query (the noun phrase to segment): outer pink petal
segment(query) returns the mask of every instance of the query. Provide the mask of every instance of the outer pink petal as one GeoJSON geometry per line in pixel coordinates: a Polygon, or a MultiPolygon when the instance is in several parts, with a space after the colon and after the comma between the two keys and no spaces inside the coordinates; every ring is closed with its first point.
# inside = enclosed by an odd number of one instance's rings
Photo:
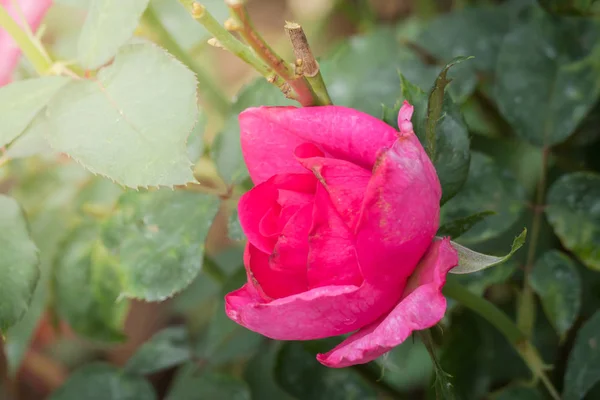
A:
{"type": "Polygon", "coordinates": [[[400,137],[389,150],[382,153],[375,167],[369,184],[356,230],[356,248],[359,262],[364,278],[385,290],[402,290],[405,281],[411,274],[433,239],[439,225],[439,203],[441,196],[441,188],[434,168],[415,135],[411,132],[400,137]]]}
{"type": "Polygon", "coordinates": [[[424,257],[411,277],[406,288],[404,296],[398,305],[387,315],[375,322],[361,329],[328,353],[318,355],[317,359],[326,366],[337,368],[369,362],[387,352],[404,341],[413,331],[430,328],[443,318],[446,308],[446,300],[441,291],[446,280],[446,276],[449,270],[458,264],[458,256],[449,239],[444,239],[432,243],[424,257]]]}
{"type": "Polygon", "coordinates": [[[262,299],[269,300],[293,295],[303,292],[307,290],[306,271],[284,270],[273,271],[269,265],[269,256],[252,245],[248,243],[245,250],[244,259],[249,282],[262,299]]]}
{"type": "Polygon", "coordinates": [[[288,107],[269,107],[249,108],[240,114],[241,142],[243,154],[251,177],[255,184],[265,181],[276,172],[300,172],[304,169],[294,160],[294,150],[300,144],[308,142],[318,145],[327,155],[352,162],[370,170],[375,162],[378,151],[382,148],[391,146],[397,136],[397,131],[378,119],[356,110],[338,106],[300,108],[288,107]]]}
{"type": "Polygon", "coordinates": [[[310,251],[308,257],[308,269],[307,276],[309,288],[331,285],[352,285],[361,286],[363,279],[356,257],[353,234],[334,207],[330,198],[322,186],[317,188],[314,205],[313,216],[313,223],[308,239],[310,251]]]}
{"type": "MultiPolygon", "coordinates": [[[[11,81],[12,74],[18,63],[21,51],[8,33],[4,30],[0,28],[0,87],[11,81]]],[[[19,6],[25,19],[29,25],[32,31],[36,31],[47,10],[52,4],[52,0],[17,0],[16,2],[19,6]]],[[[5,7],[14,20],[22,26],[20,15],[13,5],[13,1],[9,0],[0,0],[0,4],[5,7]]]]}
{"type": "MultiPolygon", "coordinates": [[[[268,302],[263,299],[258,295],[256,290],[247,284],[243,287],[226,295],[226,313],[235,322],[251,330],[271,338],[281,340],[310,340],[339,335],[354,331],[374,321],[391,308],[387,306],[387,301],[379,301],[382,297],[388,295],[365,283],[359,287],[352,285],[319,287],[292,296],[281,298],[268,302]]],[[[395,299],[396,303],[400,296],[395,299]]]]}
{"type": "Polygon", "coordinates": [[[355,227],[364,198],[367,186],[371,177],[371,171],[365,169],[353,163],[343,160],[324,157],[318,154],[318,150],[315,145],[306,143],[300,146],[296,149],[295,153],[299,161],[304,167],[313,172],[327,192],[333,205],[343,218],[351,229],[355,227]]]}

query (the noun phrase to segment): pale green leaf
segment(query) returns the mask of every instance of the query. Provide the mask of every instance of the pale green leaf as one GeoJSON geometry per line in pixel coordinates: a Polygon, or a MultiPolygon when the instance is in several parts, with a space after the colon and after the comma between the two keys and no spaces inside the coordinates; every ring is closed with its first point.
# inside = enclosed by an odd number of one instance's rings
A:
{"type": "Polygon", "coordinates": [[[120,257],[120,268],[124,278],[123,294],[129,297],[152,301],[164,300],[187,287],[201,270],[204,256],[204,244],[206,236],[218,209],[218,201],[216,197],[196,193],[163,189],[157,192],[137,193],[127,193],[120,199],[117,211],[105,224],[103,231],[103,240],[108,249],[120,257]]]}
{"type": "Polygon", "coordinates": [[[476,252],[456,243],[452,242],[452,245],[458,253],[459,259],[459,265],[449,271],[452,273],[457,274],[466,274],[482,270],[502,263],[508,260],[525,242],[527,230],[525,228],[522,233],[514,239],[510,252],[506,255],[501,257],[487,255],[476,252]]]}
{"type": "Polygon", "coordinates": [[[50,154],[54,152],[49,145],[45,133],[48,128],[47,121],[43,109],[33,120],[23,133],[14,140],[13,140],[4,154],[5,158],[12,159],[23,158],[35,155],[44,154],[50,154]]]}
{"type": "Polygon", "coordinates": [[[78,45],[78,58],[82,66],[87,69],[95,69],[107,63],[117,52],[119,48],[132,36],[141,16],[148,4],[149,0],[92,0],[86,20],[80,34],[78,45]]]}
{"type": "Polygon", "coordinates": [[[50,396],[50,400],[155,400],[157,397],[151,384],[142,377],[129,375],[110,365],[98,362],[84,366],[71,374],[65,384],[50,396]]]}
{"type": "Polygon", "coordinates": [[[19,136],[23,132],[36,116],[48,103],[61,87],[63,87],[70,79],[62,77],[42,77],[38,78],[14,82],[0,88],[0,109],[2,113],[2,117],[0,121],[0,147],[9,143],[19,136]]]}
{"type": "Polygon", "coordinates": [[[0,333],[3,333],[22,318],[28,308],[40,274],[38,265],[39,261],[36,246],[30,238],[24,215],[18,204],[14,199],[0,194],[0,333]]]}
{"type": "Polygon", "coordinates": [[[77,228],[67,237],[55,263],[52,279],[55,308],[58,315],[67,322],[74,331],[83,336],[91,339],[103,341],[121,341],[125,338],[122,330],[128,301],[117,301],[121,289],[118,275],[115,273],[119,263],[112,262],[100,243],[96,243],[99,237],[98,225],[92,224],[87,224],[77,228]],[[109,292],[104,291],[99,293],[96,286],[108,284],[109,292]]]}
{"type": "Polygon", "coordinates": [[[49,106],[47,114],[51,131],[47,134],[50,145],[58,151],[68,154],[92,172],[106,176],[119,183],[130,187],[184,184],[193,179],[186,149],[186,140],[197,118],[196,83],[193,73],[161,49],[151,44],[137,44],[123,47],[111,66],[102,69],[95,80],[81,80],[72,82],[65,87],[49,106]]]}
{"type": "Polygon", "coordinates": [[[179,369],[165,400],[251,400],[250,391],[244,382],[235,377],[219,373],[201,371],[197,365],[189,364],[179,369]]]}

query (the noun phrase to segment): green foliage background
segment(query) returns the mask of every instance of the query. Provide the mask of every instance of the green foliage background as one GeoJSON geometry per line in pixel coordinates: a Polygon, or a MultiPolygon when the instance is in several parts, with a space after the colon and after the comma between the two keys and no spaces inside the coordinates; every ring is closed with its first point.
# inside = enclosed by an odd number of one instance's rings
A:
{"type": "MultiPolygon", "coordinates": [[[[239,144],[238,113],[249,106],[294,104],[263,78],[251,78],[234,97],[214,98],[229,85],[216,83],[220,55],[204,44],[210,35],[174,0],[103,1],[57,0],[46,20],[48,32],[43,41],[55,59],[68,61],[76,74],[91,70],[91,79],[75,79],[68,75],[38,77],[24,61],[17,81],[0,89],[0,232],[0,331],[4,338],[0,397],[61,399],[290,399],[546,399],[548,395],[507,341],[485,319],[452,300],[439,329],[433,329],[430,343],[413,338],[373,363],[344,369],[327,369],[316,362],[315,354],[338,343],[340,338],[309,342],[272,342],[233,323],[223,313],[223,295],[243,283],[242,248],[244,239],[235,210],[237,197],[251,187],[239,144]],[[58,383],[42,373],[40,388],[26,377],[32,369],[31,351],[41,357],[59,377],[58,383]]],[[[475,295],[484,297],[506,312],[539,349],[552,382],[564,400],[600,399],[600,50],[600,7],[592,0],[409,2],[413,10],[385,22],[371,1],[336,1],[315,19],[302,22],[319,57],[322,74],[334,104],[354,107],[394,125],[399,107],[405,98],[415,105],[414,130],[431,153],[443,187],[441,233],[478,252],[502,257],[525,227],[529,231],[525,245],[504,264],[456,278],[475,295]],[[353,27],[351,37],[325,35],[338,18],[353,27]]],[[[223,1],[203,2],[221,22],[228,14],[223,1]]],[[[275,45],[289,55],[286,43],[275,45]]]]}

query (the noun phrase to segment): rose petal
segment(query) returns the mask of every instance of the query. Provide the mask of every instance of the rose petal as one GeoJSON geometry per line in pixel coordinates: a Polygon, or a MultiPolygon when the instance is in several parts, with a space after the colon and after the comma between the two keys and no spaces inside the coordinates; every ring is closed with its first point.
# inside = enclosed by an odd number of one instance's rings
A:
{"type": "Polygon", "coordinates": [[[273,271],[269,265],[269,255],[264,253],[248,242],[246,246],[244,257],[244,262],[249,280],[255,290],[263,299],[268,300],[280,298],[297,294],[307,290],[306,271],[283,270],[273,271]]]}
{"type": "Polygon", "coordinates": [[[402,300],[390,313],[377,321],[361,329],[332,350],[327,353],[318,355],[317,359],[323,364],[330,367],[339,368],[372,361],[401,343],[410,336],[413,331],[425,329],[432,327],[443,318],[446,308],[446,300],[441,291],[446,280],[446,276],[449,270],[458,264],[458,256],[449,239],[444,239],[432,243],[409,281],[402,300]]]}
{"type": "Polygon", "coordinates": [[[439,223],[439,203],[441,196],[441,188],[434,168],[415,135],[408,134],[397,140],[391,149],[384,151],[379,158],[368,186],[356,231],[356,249],[363,277],[374,285],[381,286],[383,290],[402,290],[405,281],[411,274],[434,237],[439,223]]]}
{"type": "Polygon", "coordinates": [[[302,143],[309,142],[317,145],[328,155],[334,158],[349,161],[370,171],[375,161],[378,151],[382,148],[391,146],[397,136],[397,132],[391,127],[380,120],[362,112],[348,108],[335,106],[297,108],[291,107],[267,107],[249,108],[239,115],[242,150],[251,177],[255,184],[265,181],[275,173],[301,173],[303,169],[294,158],[294,150],[302,143]]]}
{"type": "MultiPolygon", "coordinates": [[[[273,339],[284,340],[310,340],[339,335],[354,331],[374,321],[391,308],[385,309],[389,301],[379,301],[388,295],[367,284],[357,287],[353,285],[320,287],[291,296],[277,299],[269,302],[257,295],[257,291],[247,284],[243,287],[226,295],[226,313],[235,322],[251,330],[273,339]]],[[[399,295],[394,301],[399,301],[399,295]]]]}
{"type": "MultiPolygon", "coordinates": [[[[0,87],[10,82],[12,77],[13,72],[18,64],[21,51],[12,38],[5,29],[0,29],[0,87]]],[[[19,0],[15,2],[19,7],[22,14],[33,32],[36,31],[48,9],[52,4],[52,0],[19,0]]],[[[5,7],[11,17],[22,27],[21,13],[17,11],[12,0],[0,0],[0,4],[5,7]]]]}
{"type": "Polygon", "coordinates": [[[274,226],[282,226],[285,224],[275,224],[272,219],[273,213],[286,218],[290,217],[292,213],[279,213],[273,209],[275,206],[280,207],[277,203],[281,190],[292,191],[312,196],[316,188],[317,179],[311,174],[304,173],[302,174],[281,174],[273,176],[268,180],[256,186],[241,197],[238,206],[238,213],[241,226],[249,241],[252,244],[262,251],[269,254],[273,251],[276,241],[276,237],[272,237],[274,230],[278,230],[274,226]]]}
{"type": "Polygon", "coordinates": [[[309,248],[308,245],[308,236],[312,223],[313,204],[307,204],[298,210],[289,220],[283,229],[279,237],[272,253],[269,259],[269,265],[274,270],[284,270],[288,271],[293,270],[304,275],[304,282],[306,282],[307,261],[309,248]]]}
{"type": "Polygon", "coordinates": [[[352,233],[333,205],[329,196],[323,187],[319,186],[315,195],[312,226],[309,237],[308,271],[307,276],[309,289],[322,286],[333,285],[361,285],[363,280],[357,260],[352,233]]]}
{"type": "Polygon", "coordinates": [[[364,198],[365,192],[371,176],[371,172],[359,166],[347,161],[330,158],[326,158],[320,155],[317,147],[312,144],[307,143],[300,146],[296,149],[295,154],[301,164],[306,168],[314,173],[316,177],[329,194],[334,207],[341,215],[352,230],[355,227],[364,198]]]}

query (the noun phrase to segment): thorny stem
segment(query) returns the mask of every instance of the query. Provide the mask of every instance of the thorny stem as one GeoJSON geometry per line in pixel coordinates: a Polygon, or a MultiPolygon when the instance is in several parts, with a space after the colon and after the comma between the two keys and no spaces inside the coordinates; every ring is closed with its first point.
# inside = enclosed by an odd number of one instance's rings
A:
{"type": "Polygon", "coordinates": [[[542,359],[537,350],[522,331],[517,326],[507,315],[486,299],[471,292],[458,283],[456,280],[449,277],[443,289],[443,294],[448,297],[452,298],[481,316],[499,330],[521,357],[533,374],[534,379],[540,379],[554,400],[560,400],[560,396],[554,387],[544,371],[546,367],[542,359]]]}
{"type": "Polygon", "coordinates": [[[223,47],[255,69],[271,83],[279,87],[282,92],[288,96],[291,91],[284,80],[282,79],[249,48],[242,43],[218,22],[208,11],[204,6],[191,0],[179,0],[182,5],[188,10],[194,19],[205,27],[214,37],[216,41],[212,41],[213,43],[223,47]]]}
{"type": "Polygon", "coordinates": [[[332,103],[320,71],[319,65],[311,51],[308,41],[303,29],[299,24],[292,22],[286,22],[285,29],[291,41],[296,59],[297,74],[305,77],[311,86],[318,99],[319,105],[331,105],[332,103]]]}
{"type": "Polygon", "coordinates": [[[13,39],[26,57],[31,63],[38,74],[43,75],[47,74],[52,69],[52,62],[48,56],[42,51],[36,43],[34,38],[18,25],[16,21],[12,19],[5,7],[0,4],[0,25],[13,39]]]}
{"type": "Polygon", "coordinates": [[[303,106],[319,105],[319,99],[305,77],[301,75],[297,75],[293,68],[275,52],[255,29],[252,24],[243,0],[226,0],[226,3],[229,7],[232,19],[229,25],[233,29],[239,32],[245,41],[264,62],[276,72],[276,74],[284,79],[294,91],[296,95],[295,99],[303,106]]]}
{"type": "Polygon", "coordinates": [[[202,96],[210,106],[211,106],[223,116],[228,115],[230,103],[227,98],[213,81],[206,71],[177,43],[166,29],[158,18],[152,4],[150,4],[144,13],[142,21],[146,23],[152,31],[157,37],[158,41],[174,56],[189,67],[195,74],[197,78],[199,91],[202,96]]]}
{"type": "Polygon", "coordinates": [[[532,229],[524,271],[524,280],[523,287],[518,304],[517,315],[517,319],[519,327],[530,336],[532,331],[535,317],[533,314],[534,294],[530,284],[530,275],[535,261],[536,251],[541,229],[546,187],[548,158],[550,151],[548,147],[544,147],[542,151],[542,158],[541,175],[537,185],[535,202],[532,208],[533,212],[532,229]]]}

